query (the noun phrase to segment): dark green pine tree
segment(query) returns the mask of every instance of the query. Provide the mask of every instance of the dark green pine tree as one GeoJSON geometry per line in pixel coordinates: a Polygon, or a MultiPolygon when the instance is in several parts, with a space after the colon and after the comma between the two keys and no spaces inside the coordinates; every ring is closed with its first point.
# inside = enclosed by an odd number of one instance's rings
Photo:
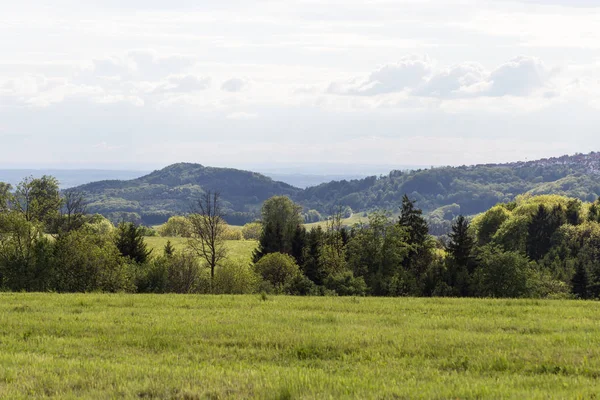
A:
{"type": "Polygon", "coordinates": [[[304,255],[303,257],[304,250],[306,243],[306,238],[307,234],[306,229],[303,225],[297,225],[292,241],[291,255],[296,261],[299,266],[303,265],[304,261],[304,255]]]}
{"type": "Polygon", "coordinates": [[[169,239],[163,249],[164,253],[164,255],[168,257],[173,256],[175,252],[175,248],[172,245],[171,241],[169,239]]]}
{"type": "Polygon", "coordinates": [[[128,257],[138,264],[142,264],[146,262],[152,251],[153,250],[148,250],[147,246],[144,240],[144,230],[142,226],[137,226],[133,223],[129,222],[121,222],[118,227],[116,241],[116,245],[120,252],[124,257],[128,257]]]}
{"type": "Polygon", "coordinates": [[[589,279],[587,269],[583,262],[577,262],[575,273],[572,279],[572,291],[578,298],[583,299],[587,299],[589,296],[589,279]]]}
{"type": "Polygon", "coordinates": [[[428,236],[429,230],[428,225],[422,215],[422,210],[415,207],[416,201],[411,201],[406,194],[402,200],[401,213],[398,224],[405,229],[408,234],[407,244],[412,248],[402,262],[403,266],[406,270],[410,271],[418,278],[424,273],[431,261],[431,255],[427,246],[428,236]]]}
{"type": "Polygon", "coordinates": [[[528,233],[526,246],[527,254],[531,260],[539,261],[544,256],[550,244],[549,229],[549,214],[544,206],[540,204],[536,212],[529,223],[528,228],[528,233]]]}
{"type": "Polygon", "coordinates": [[[448,253],[452,257],[456,264],[467,269],[471,273],[473,272],[474,264],[472,256],[472,252],[474,245],[474,239],[469,232],[469,221],[462,215],[460,215],[452,225],[452,229],[449,235],[450,240],[446,247],[448,253]]]}
{"type": "Polygon", "coordinates": [[[322,228],[319,225],[317,228],[313,228],[307,233],[305,250],[304,251],[304,262],[302,265],[302,270],[307,277],[317,285],[322,285],[325,277],[322,260],[322,248],[324,240],[324,233],[322,228]]]}
{"type": "Polygon", "coordinates": [[[283,227],[278,224],[269,224],[265,226],[264,225],[262,233],[259,239],[259,243],[257,248],[253,254],[253,262],[256,263],[265,255],[276,252],[281,252],[284,247],[284,242],[283,227]]]}

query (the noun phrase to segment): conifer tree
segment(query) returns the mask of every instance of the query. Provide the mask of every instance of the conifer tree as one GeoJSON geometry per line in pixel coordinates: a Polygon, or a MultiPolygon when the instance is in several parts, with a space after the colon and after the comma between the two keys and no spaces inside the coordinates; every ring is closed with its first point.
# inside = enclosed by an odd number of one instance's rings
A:
{"type": "Polygon", "coordinates": [[[474,239],[469,232],[469,221],[461,214],[453,224],[451,233],[449,235],[450,240],[446,247],[448,252],[453,259],[459,266],[467,268],[470,274],[474,266],[472,258],[472,252],[474,245],[474,239]]]}
{"type": "Polygon", "coordinates": [[[398,223],[407,233],[408,238],[407,243],[410,249],[408,255],[404,259],[402,263],[405,269],[410,270],[417,278],[426,270],[432,259],[429,243],[428,225],[422,215],[422,210],[415,207],[416,201],[410,200],[407,195],[404,195],[402,200],[401,213],[398,223]]]}
{"type": "Polygon", "coordinates": [[[589,295],[589,288],[588,290],[589,283],[589,279],[587,270],[583,262],[577,262],[575,273],[572,279],[572,291],[578,298],[583,299],[587,299],[589,295]]]}
{"type": "Polygon", "coordinates": [[[172,245],[171,241],[169,239],[164,247],[164,252],[165,256],[169,257],[174,255],[175,251],[175,249],[172,245]]]}
{"type": "Polygon", "coordinates": [[[124,257],[128,257],[138,264],[144,264],[153,250],[148,250],[147,245],[144,240],[144,230],[142,226],[137,226],[131,222],[121,222],[118,226],[116,241],[116,245],[120,252],[124,257]]]}

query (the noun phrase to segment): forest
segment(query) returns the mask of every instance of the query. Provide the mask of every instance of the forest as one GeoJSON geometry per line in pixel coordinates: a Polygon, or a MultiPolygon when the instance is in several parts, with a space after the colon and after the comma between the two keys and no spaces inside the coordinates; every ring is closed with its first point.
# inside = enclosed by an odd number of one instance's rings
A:
{"type": "Polygon", "coordinates": [[[60,192],[56,179],[45,176],[37,179],[26,178],[15,189],[7,184],[0,184],[0,287],[7,291],[71,292],[194,293],[252,293],[325,296],[510,297],[594,299],[600,297],[600,199],[590,202],[559,195],[520,195],[513,201],[497,204],[472,218],[459,215],[453,219],[449,234],[439,237],[432,236],[426,219],[414,198],[404,194],[398,210],[373,210],[367,220],[349,227],[342,224],[344,208],[340,206],[323,224],[306,229],[302,206],[286,196],[271,196],[262,205],[260,219],[243,227],[236,235],[255,242],[255,251],[247,261],[231,256],[226,243],[233,231],[225,219],[226,206],[218,192],[207,191],[192,198],[187,215],[172,218],[158,230],[166,236],[183,240],[184,246],[176,249],[168,240],[164,248],[151,250],[146,243],[147,236],[157,234],[155,230],[124,220],[116,225],[101,215],[88,213],[85,195],[74,190],[60,192]]]}
{"type": "Polygon", "coordinates": [[[87,196],[89,212],[102,214],[115,223],[125,219],[146,225],[163,224],[170,216],[189,214],[190,198],[199,197],[205,190],[220,191],[226,221],[233,225],[242,225],[260,218],[262,202],[275,195],[287,196],[303,207],[302,213],[306,223],[328,219],[341,205],[347,215],[385,209],[396,213],[402,205],[402,196],[406,194],[422,208],[434,235],[441,235],[449,232],[452,220],[459,215],[474,216],[500,203],[514,201],[519,194],[558,194],[590,202],[600,197],[600,184],[596,176],[600,168],[600,153],[591,153],[518,163],[449,167],[434,167],[427,169],[405,171],[395,170],[384,175],[367,177],[362,179],[334,181],[303,189],[279,182],[258,173],[227,168],[216,168],[186,163],[175,164],[137,179],[122,181],[116,180],[95,182],[74,188],[87,196]]]}

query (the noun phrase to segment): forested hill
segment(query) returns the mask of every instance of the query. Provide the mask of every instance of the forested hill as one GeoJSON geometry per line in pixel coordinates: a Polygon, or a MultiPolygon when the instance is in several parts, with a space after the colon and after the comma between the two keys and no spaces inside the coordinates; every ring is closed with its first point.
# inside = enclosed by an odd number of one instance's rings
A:
{"type": "Polygon", "coordinates": [[[190,210],[191,202],[203,188],[221,191],[229,215],[229,223],[241,223],[257,217],[261,202],[273,195],[287,195],[304,206],[306,211],[314,209],[324,216],[338,206],[349,206],[354,212],[385,208],[391,211],[397,211],[404,193],[418,201],[418,205],[431,215],[434,228],[436,220],[450,220],[459,213],[470,215],[482,212],[500,202],[510,202],[519,194],[560,194],[579,198],[588,201],[594,201],[600,194],[600,152],[518,163],[436,168],[406,172],[392,171],[388,175],[348,181],[333,181],[303,190],[252,172],[231,169],[206,167],[196,164],[176,164],[138,179],[127,181],[103,181],[82,186],[77,188],[87,193],[91,201],[90,211],[104,214],[114,218],[124,212],[137,213],[145,224],[162,223],[169,215],[185,213],[190,210]]]}
{"type": "Polygon", "coordinates": [[[335,204],[349,205],[353,210],[360,210],[376,208],[396,209],[401,203],[401,196],[405,193],[418,201],[419,206],[428,211],[455,203],[459,205],[462,213],[467,215],[481,212],[498,203],[510,201],[517,195],[529,192],[533,194],[561,194],[579,198],[589,201],[595,200],[600,192],[600,153],[593,153],[586,155],[579,155],[517,163],[434,168],[407,172],[393,171],[386,176],[365,178],[360,180],[331,182],[307,189],[300,194],[298,200],[311,207],[318,209],[328,208],[335,204]]]}
{"type": "Polygon", "coordinates": [[[190,212],[193,202],[203,190],[219,191],[230,223],[242,223],[257,217],[263,201],[274,195],[287,195],[294,198],[301,190],[282,182],[278,182],[258,173],[233,169],[205,167],[199,164],[178,163],[136,179],[124,181],[113,180],[96,182],[74,188],[84,193],[89,201],[88,212],[103,214],[114,220],[131,219],[148,224],[156,224],[164,222],[170,216],[190,212]]]}

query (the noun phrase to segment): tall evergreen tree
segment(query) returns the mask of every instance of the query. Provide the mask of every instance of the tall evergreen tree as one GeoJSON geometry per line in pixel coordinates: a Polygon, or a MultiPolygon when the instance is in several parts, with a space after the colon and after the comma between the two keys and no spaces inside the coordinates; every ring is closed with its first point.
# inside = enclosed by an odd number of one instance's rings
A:
{"type": "Polygon", "coordinates": [[[399,224],[406,229],[409,236],[409,244],[414,245],[421,245],[428,239],[428,226],[426,220],[423,218],[421,209],[415,208],[416,201],[410,200],[406,194],[402,198],[401,214],[399,218],[399,224]]]}
{"type": "Polygon", "coordinates": [[[137,226],[133,223],[129,222],[121,222],[118,226],[116,241],[116,245],[120,252],[124,257],[128,257],[138,264],[144,264],[153,250],[148,250],[147,245],[144,240],[144,230],[142,226],[137,226]]]}
{"type": "Polygon", "coordinates": [[[457,264],[468,269],[469,273],[473,272],[474,265],[472,257],[472,252],[474,245],[474,239],[469,232],[469,221],[462,215],[460,215],[453,224],[451,233],[449,235],[450,240],[446,247],[449,254],[457,264]]]}
{"type": "Polygon", "coordinates": [[[291,250],[291,256],[295,259],[297,264],[301,266],[304,262],[304,256],[303,254],[306,243],[306,238],[307,234],[306,229],[303,225],[297,225],[292,241],[291,250]]]}
{"type": "Polygon", "coordinates": [[[587,268],[583,262],[577,262],[575,273],[572,279],[572,291],[578,298],[583,299],[587,299],[589,295],[589,278],[587,268]]]}
{"type": "Polygon", "coordinates": [[[313,228],[307,233],[306,244],[304,251],[304,262],[302,265],[302,270],[307,277],[317,285],[321,285],[326,276],[324,274],[322,258],[322,251],[324,239],[324,233],[321,227],[319,225],[317,228],[313,228]]]}
{"type": "Polygon", "coordinates": [[[422,210],[415,207],[416,201],[410,200],[407,195],[404,195],[402,200],[401,213],[398,223],[406,232],[408,236],[407,243],[410,249],[407,257],[405,257],[402,263],[405,269],[411,271],[417,278],[425,271],[432,259],[431,249],[429,245],[429,230],[428,225],[422,214],[422,210]]]}
{"type": "Polygon", "coordinates": [[[540,204],[536,212],[529,223],[528,228],[527,244],[526,247],[529,258],[536,261],[541,259],[545,254],[550,242],[548,231],[549,214],[545,206],[540,204]]]}

